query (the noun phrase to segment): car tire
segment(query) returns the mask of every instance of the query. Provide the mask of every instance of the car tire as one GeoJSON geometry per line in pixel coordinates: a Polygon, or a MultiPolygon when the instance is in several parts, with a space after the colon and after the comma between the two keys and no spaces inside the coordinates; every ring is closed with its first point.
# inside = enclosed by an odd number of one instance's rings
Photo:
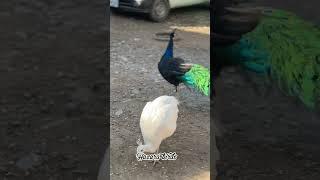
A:
{"type": "Polygon", "coordinates": [[[152,4],[149,16],[151,20],[157,22],[161,22],[165,20],[168,16],[170,11],[170,6],[167,0],[154,0],[152,4]]]}

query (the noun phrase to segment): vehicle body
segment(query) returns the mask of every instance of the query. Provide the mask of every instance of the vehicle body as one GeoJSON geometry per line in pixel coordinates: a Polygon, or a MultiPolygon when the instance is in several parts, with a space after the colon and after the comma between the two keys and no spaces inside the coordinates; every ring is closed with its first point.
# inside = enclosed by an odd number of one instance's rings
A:
{"type": "Polygon", "coordinates": [[[149,14],[149,16],[153,21],[160,22],[166,19],[169,14],[170,10],[176,8],[192,6],[197,5],[205,4],[209,5],[210,1],[211,0],[110,0],[110,7],[122,10],[145,13],[149,14]]]}

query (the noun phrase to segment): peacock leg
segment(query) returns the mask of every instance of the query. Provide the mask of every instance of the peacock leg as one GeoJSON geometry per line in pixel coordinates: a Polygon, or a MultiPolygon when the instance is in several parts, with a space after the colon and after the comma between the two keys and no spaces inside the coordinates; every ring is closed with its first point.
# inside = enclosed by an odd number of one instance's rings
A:
{"type": "Polygon", "coordinates": [[[176,90],[176,92],[178,92],[178,88],[177,87],[179,86],[175,86],[176,90]]]}

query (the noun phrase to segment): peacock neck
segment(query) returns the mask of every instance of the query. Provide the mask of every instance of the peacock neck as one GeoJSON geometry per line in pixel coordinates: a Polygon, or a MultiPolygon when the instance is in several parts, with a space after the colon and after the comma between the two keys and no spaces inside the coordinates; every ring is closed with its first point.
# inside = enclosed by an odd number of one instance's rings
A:
{"type": "Polygon", "coordinates": [[[254,72],[259,74],[263,74],[267,73],[270,69],[269,65],[270,63],[269,61],[270,57],[269,53],[262,47],[257,44],[258,43],[253,44],[250,40],[246,38],[242,38],[236,43],[230,46],[222,48],[216,48],[216,51],[217,59],[227,59],[227,61],[221,61],[219,65],[221,66],[225,66],[239,64],[243,66],[247,69],[254,72]]]}
{"type": "Polygon", "coordinates": [[[173,58],[173,36],[170,36],[170,40],[169,41],[165,52],[163,56],[165,58],[163,59],[168,59],[173,58]]]}

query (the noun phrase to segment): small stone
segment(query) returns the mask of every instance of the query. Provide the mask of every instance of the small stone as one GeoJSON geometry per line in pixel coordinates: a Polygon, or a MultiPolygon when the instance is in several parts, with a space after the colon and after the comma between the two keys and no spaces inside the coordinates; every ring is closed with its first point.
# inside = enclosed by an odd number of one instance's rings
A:
{"type": "Polygon", "coordinates": [[[44,113],[48,113],[50,108],[49,107],[48,105],[43,105],[40,109],[41,112],[44,113]]]}
{"type": "Polygon", "coordinates": [[[18,176],[18,175],[12,172],[8,172],[4,175],[7,176],[18,176]]]}
{"type": "Polygon", "coordinates": [[[78,170],[73,170],[72,173],[79,174],[88,174],[89,172],[90,171],[83,169],[85,170],[76,169],[78,170]]]}
{"type": "Polygon", "coordinates": [[[32,95],[30,94],[32,93],[26,92],[22,95],[26,98],[30,98],[32,95]]]}
{"type": "Polygon", "coordinates": [[[17,146],[17,144],[16,143],[12,143],[8,145],[8,149],[12,150],[16,148],[17,146]]]}
{"type": "Polygon", "coordinates": [[[22,124],[21,121],[13,121],[9,123],[11,124],[11,125],[16,127],[21,125],[22,124]]]}
{"type": "Polygon", "coordinates": [[[28,171],[26,171],[24,175],[26,177],[30,175],[30,172],[28,171]]]}
{"type": "Polygon", "coordinates": [[[298,158],[303,158],[304,156],[305,155],[301,152],[297,152],[296,154],[295,152],[295,156],[298,158]]]}
{"type": "Polygon", "coordinates": [[[23,39],[27,39],[28,36],[26,32],[16,32],[16,35],[19,37],[23,39]]]}
{"type": "Polygon", "coordinates": [[[267,119],[263,121],[265,125],[266,124],[271,124],[272,122],[272,120],[271,119],[267,119]]]}
{"type": "Polygon", "coordinates": [[[58,72],[57,75],[58,78],[61,78],[65,76],[66,75],[62,72],[58,72]]]}
{"type": "Polygon", "coordinates": [[[57,36],[54,34],[49,34],[47,35],[48,39],[56,39],[57,36]]]}
{"type": "Polygon", "coordinates": [[[279,174],[284,174],[284,171],[280,169],[278,171],[279,174]]]}
{"type": "Polygon", "coordinates": [[[135,89],[133,89],[132,92],[134,94],[139,94],[141,92],[139,90],[135,89]]]}
{"type": "Polygon", "coordinates": [[[129,60],[124,56],[120,56],[121,60],[127,62],[129,60]]]}
{"type": "Polygon", "coordinates": [[[14,71],[14,68],[10,67],[7,67],[7,72],[11,72],[14,71]]]}
{"type": "Polygon", "coordinates": [[[236,174],[237,174],[235,170],[231,169],[227,171],[226,174],[229,178],[230,177],[236,174]]]}
{"type": "Polygon", "coordinates": [[[27,170],[32,168],[33,167],[41,164],[41,158],[40,156],[33,153],[32,153],[28,155],[24,157],[23,157],[17,161],[16,166],[21,169],[23,170],[27,170]]]}
{"type": "Polygon", "coordinates": [[[119,117],[122,113],[123,115],[123,111],[124,110],[120,109],[114,114],[119,117]]]}
{"type": "Polygon", "coordinates": [[[59,120],[51,121],[44,125],[39,128],[42,130],[47,130],[47,129],[56,127],[63,124],[65,121],[65,119],[61,119],[63,120],[59,120]]]}
{"type": "Polygon", "coordinates": [[[297,122],[292,121],[288,122],[288,125],[293,128],[295,128],[299,127],[299,123],[297,122]]]}
{"type": "Polygon", "coordinates": [[[263,110],[266,109],[267,106],[263,104],[261,104],[257,106],[257,109],[263,110]]]}
{"type": "Polygon", "coordinates": [[[80,104],[75,102],[70,102],[66,104],[66,115],[70,116],[71,115],[75,113],[79,113],[80,111],[80,104]]]}
{"type": "Polygon", "coordinates": [[[2,108],[1,111],[1,113],[7,113],[9,111],[5,108],[2,108]]]}
{"type": "Polygon", "coordinates": [[[71,169],[77,166],[72,162],[68,162],[70,161],[63,163],[61,166],[62,169],[71,169]]]}

